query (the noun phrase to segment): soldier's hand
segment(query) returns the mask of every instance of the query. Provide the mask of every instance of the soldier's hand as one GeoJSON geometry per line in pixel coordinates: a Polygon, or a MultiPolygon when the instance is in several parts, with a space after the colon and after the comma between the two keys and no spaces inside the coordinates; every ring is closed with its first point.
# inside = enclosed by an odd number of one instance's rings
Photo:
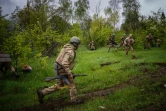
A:
{"type": "Polygon", "coordinates": [[[68,78],[70,79],[73,78],[73,74],[69,74],[68,78]]]}

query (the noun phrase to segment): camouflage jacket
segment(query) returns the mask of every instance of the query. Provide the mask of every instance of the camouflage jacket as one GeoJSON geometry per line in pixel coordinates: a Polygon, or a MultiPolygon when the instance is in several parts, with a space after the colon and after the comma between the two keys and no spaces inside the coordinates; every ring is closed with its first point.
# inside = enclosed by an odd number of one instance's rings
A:
{"type": "Polygon", "coordinates": [[[109,44],[112,44],[117,45],[116,41],[115,43],[115,38],[111,36],[109,39],[109,44]]]}
{"type": "Polygon", "coordinates": [[[146,35],[146,40],[147,42],[151,42],[153,39],[153,37],[148,35],[147,37],[146,35]]]}
{"type": "Polygon", "coordinates": [[[72,74],[71,70],[74,68],[74,64],[75,56],[76,53],[73,45],[71,44],[68,44],[64,45],[65,46],[61,49],[60,53],[57,58],[56,61],[59,65],[58,66],[58,74],[61,75],[68,75],[72,74]]]}
{"type": "Polygon", "coordinates": [[[127,46],[132,46],[135,42],[133,38],[131,38],[127,37],[124,41],[124,44],[127,46]]]}

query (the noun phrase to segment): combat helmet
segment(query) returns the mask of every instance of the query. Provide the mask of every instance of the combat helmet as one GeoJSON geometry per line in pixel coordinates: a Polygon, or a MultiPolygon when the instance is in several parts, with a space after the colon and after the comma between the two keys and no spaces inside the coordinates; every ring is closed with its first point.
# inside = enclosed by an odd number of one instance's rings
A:
{"type": "Polygon", "coordinates": [[[81,43],[81,41],[78,37],[74,36],[70,39],[70,43],[74,43],[79,44],[81,43]]]}
{"type": "Polygon", "coordinates": [[[115,34],[112,34],[112,36],[115,36],[115,34]]]}

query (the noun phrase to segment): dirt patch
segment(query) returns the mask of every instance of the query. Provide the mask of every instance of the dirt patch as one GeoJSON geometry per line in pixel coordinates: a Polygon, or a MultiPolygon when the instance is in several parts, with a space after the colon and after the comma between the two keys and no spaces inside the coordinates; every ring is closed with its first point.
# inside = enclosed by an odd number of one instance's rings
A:
{"type": "Polygon", "coordinates": [[[150,64],[155,65],[159,65],[161,67],[166,67],[166,63],[162,62],[156,62],[150,63],[146,63],[142,62],[144,63],[140,63],[140,65],[146,65],[150,64]]]}
{"type": "MultiPolygon", "coordinates": [[[[132,78],[125,82],[115,85],[114,86],[99,90],[97,90],[92,92],[84,93],[81,97],[80,95],[80,99],[84,100],[84,102],[85,102],[93,98],[99,97],[106,96],[119,90],[120,89],[126,88],[127,86],[132,85],[136,83],[141,79],[148,77],[153,78],[159,78],[163,75],[166,74],[166,63],[152,63],[154,64],[161,65],[157,72],[156,72],[152,74],[146,74],[132,78]]],[[[30,107],[26,107],[19,109],[16,110],[18,111],[49,111],[51,110],[58,111],[63,108],[69,106],[74,106],[74,105],[70,103],[70,101],[66,98],[61,98],[55,101],[51,100],[43,104],[35,105],[30,107]]],[[[152,106],[149,106],[143,109],[139,109],[138,111],[148,111],[148,109],[152,109],[153,108],[153,104],[152,106]]],[[[149,71],[148,69],[144,69],[144,72],[148,72],[149,71]]],[[[148,63],[143,63],[143,65],[147,64],[148,63]]],[[[166,110],[166,107],[164,107],[161,109],[165,108],[166,110]]]]}
{"type": "Polygon", "coordinates": [[[100,64],[101,67],[113,64],[119,63],[121,61],[116,61],[114,62],[107,62],[100,64]]]}

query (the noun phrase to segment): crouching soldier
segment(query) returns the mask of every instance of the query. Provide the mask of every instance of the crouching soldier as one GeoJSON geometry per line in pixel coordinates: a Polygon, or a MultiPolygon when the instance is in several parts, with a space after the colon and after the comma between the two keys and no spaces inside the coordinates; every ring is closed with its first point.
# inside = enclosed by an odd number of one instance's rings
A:
{"type": "Polygon", "coordinates": [[[161,40],[158,38],[157,37],[155,41],[156,47],[160,47],[161,43],[161,40]]]}
{"type": "Polygon", "coordinates": [[[95,50],[95,48],[94,41],[91,41],[88,46],[90,47],[90,50],[95,50]]]}
{"type": "Polygon", "coordinates": [[[22,67],[22,71],[25,72],[31,72],[32,71],[32,67],[26,64],[22,67]]]}
{"type": "Polygon", "coordinates": [[[39,98],[39,102],[42,103],[43,103],[43,98],[44,96],[52,93],[62,88],[66,84],[70,90],[70,97],[71,103],[75,104],[82,103],[82,101],[77,99],[77,91],[73,76],[72,71],[72,70],[74,67],[74,61],[76,56],[76,52],[75,52],[79,46],[80,42],[81,42],[79,38],[74,36],[70,40],[70,44],[66,44],[61,50],[61,51],[56,60],[54,66],[54,68],[56,75],[65,75],[68,77],[64,79],[56,79],[57,84],[55,84],[52,86],[37,90],[37,93],[39,98]],[[67,79],[68,82],[64,81],[67,79]]]}
{"type": "Polygon", "coordinates": [[[0,52],[0,70],[5,76],[7,72],[9,69],[11,73],[17,78],[19,77],[18,73],[16,72],[14,67],[12,65],[10,55],[3,52],[0,52]]]}
{"type": "Polygon", "coordinates": [[[126,49],[126,55],[128,55],[128,51],[130,50],[132,55],[132,59],[136,58],[134,54],[133,44],[135,43],[133,38],[131,33],[129,36],[130,37],[127,37],[124,41],[124,42],[126,49]]]}

